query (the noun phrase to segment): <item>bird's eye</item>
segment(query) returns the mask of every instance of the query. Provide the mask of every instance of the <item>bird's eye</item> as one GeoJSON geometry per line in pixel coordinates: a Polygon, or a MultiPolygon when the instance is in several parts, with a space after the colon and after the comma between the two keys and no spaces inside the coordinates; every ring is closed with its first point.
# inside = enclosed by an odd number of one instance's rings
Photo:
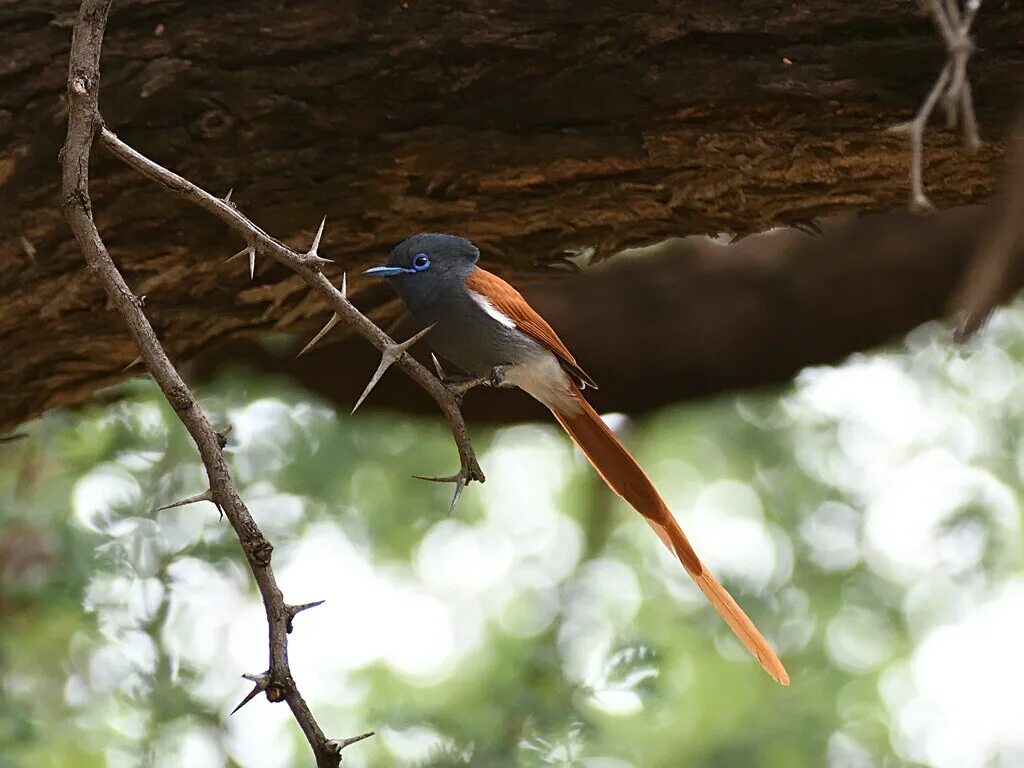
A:
{"type": "Polygon", "coordinates": [[[427,254],[423,253],[419,253],[414,258],[412,263],[415,270],[420,271],[426,270],[430,265],[430,260],[427,254]]]}

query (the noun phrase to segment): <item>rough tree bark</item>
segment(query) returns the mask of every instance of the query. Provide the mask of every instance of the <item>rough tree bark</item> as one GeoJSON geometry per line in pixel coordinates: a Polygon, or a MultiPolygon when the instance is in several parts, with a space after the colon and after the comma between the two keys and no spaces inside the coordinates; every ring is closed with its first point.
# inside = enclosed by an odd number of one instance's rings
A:
{"type": "MultiPolygon", "coordinates": [[[[591,277],[571,278],[549,268],[567,248],[596,247],[599,255],[673,236],[722,231],[746,233],[843,212],[901,210],[908,200],[906,144],[883,129],[912,116],[943,62],[942,46],[930,22],[903,0],[864,4],[833,0],[592,3],[450,0],[430,2],[125,2],[107,34],[102,111],[110,127],[147,154],[212,190],[234,189],[238,206],[290,245],[305,247],[324,212],[330,223],[321,253],[339,262],[329,277],[349,270],[351,296],[381,321],[397,312],[387,290],[355,276],[413,230],[434,229],[463,233],[480,243],[492,268],[523,286],[603,385],[598,406],[635,411],[685,396],[785,379],[804,364],[834,360],[941,314],[986,223],[984,210],[964,208],[919,223],[897,216],[837,225],[837,234],[747,239],[728,251],[689,244],[647,259],[614,260],[591,277]]],[[[0,1],[0,350],[0,431],[56,405],[82,402],[99,386],[119,380],[135,353],[126,332],[80,261],[60,213],[55,159],[65,118],[63,82],[74,1],[0,1]]],[[[96,215],[111,251],[175,359],[188,360],[218,346],[217,362],[243,356],[298,376],[325,394],[350,403],[374,363],[331,368],[338,348],[327,345],[295,364],[270,359],[250,341],[279,332],[313,333],[330,315],[325,303],[279,265],[261,264],[251,285],[244,266],[220,263],[239,246],[224,228],[98,154],[92,179],[96,215]]],[[[933,128],[928,137],[926,179],[930,198],[942,208],[983,201],[999,171],[1000,147],[1024,80],[1024,7],[995,1],[983,8],[975,28],[981,50],[970,63],[985,148],[975,156],[964,152],[955,133],[933,128]]],[[[466,413],[515,417],[514,399],[488,394],[472,398],[466,413]]],[[[419,407],[397,376],[387,378],[371,402],[419,407]]]]}

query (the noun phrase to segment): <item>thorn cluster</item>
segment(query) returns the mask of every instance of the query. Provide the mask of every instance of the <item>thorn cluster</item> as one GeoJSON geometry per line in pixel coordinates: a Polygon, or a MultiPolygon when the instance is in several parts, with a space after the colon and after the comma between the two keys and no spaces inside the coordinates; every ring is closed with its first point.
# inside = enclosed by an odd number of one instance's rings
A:
{"type": "Polygon", "coordinates": [[[318,250],[324,230],[326,219],[326,214],[323,218],[315,235],[314,240],[310,248],[304,255],[304,260],[308,263],[316,265],[327,263],[332,263],[330,259],[324,258],[318,255],[318,250]]]}
{"type": "Polygon", "coordinates": [[[354,414],[391,365],[397,361],[405,352],[425,336],[435,325],[431,324],[406,341],[399,343],[391,343],[383,349],[381,362],[350,413],[354,414]]]}
{"type": "Polygon", "coordinates": [[[254,687],[229,714],[229,716],[237,712],[260,693],[268,689],[271,681],[271,673],[268,671],[257,675],[243,674],[243,678],[254,682],[254,687]]]}

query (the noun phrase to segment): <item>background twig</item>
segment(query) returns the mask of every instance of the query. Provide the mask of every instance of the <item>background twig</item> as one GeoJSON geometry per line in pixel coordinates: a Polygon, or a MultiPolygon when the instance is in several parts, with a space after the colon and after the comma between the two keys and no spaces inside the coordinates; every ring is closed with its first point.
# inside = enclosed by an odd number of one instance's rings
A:
{"type": "Polygon", "coordinates": [[[961,12],[957,0],[924,0],[922,4],[936,25],[945,46],[948,58],[933,86],[913,119],[890,128],[889,132],[909,136],[911,159],[911,211],[925,212],[935,209],[924,191],[923,174],[923,140],[927,124],[936,105],[941,101],[946,113],[948,127],[954,128],[958,123],[962,124],[964,146],[972,153],[981,147],[981,140],[978,132],[971,87],[966,71],[968,61],[974,50],[974,41],[969,33],[982,0],[967,0],[961,12]]]}

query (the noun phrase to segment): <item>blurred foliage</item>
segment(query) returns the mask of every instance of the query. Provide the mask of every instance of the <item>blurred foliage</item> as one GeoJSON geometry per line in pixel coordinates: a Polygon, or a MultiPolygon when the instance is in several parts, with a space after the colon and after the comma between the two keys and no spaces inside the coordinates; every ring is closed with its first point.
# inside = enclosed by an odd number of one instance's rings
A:
{"type": "MultiPolygon", "coordinates": [[[[987,334],[966,348],[951,349],[941,328],[921,328],[899,349],[804,373],[791,391],[731,397],[671,408],[638,422],[614,421],[703,552],[761,628],[776,641],[794,682],[789,690],[776,686],[755,666],[635,514],[610,495],[558,431],[546,425],[473,430],[489,483],[469,488],[453,515],[447,515],[448,489],[410,479],[450,471],[457,458],[443,425],[394,415],[341,416],[284,382],[235,373],[199,391],[215,424],[233,424],[229,452],[240,491],[275,547],[275,566],[290,602],[327,598],[327,604],[297,618],[291,653],[298,681],[325,729],[336,738],[375,728],[380,735],[349,750],[345,766],[585,766],[589,768],[736,766],[1011,765],[1023,746],[998,729],[966,734],[973,753],[945,743],[950,701],[969,694],[977,668],[949,676],[949,689],[927,687],[934,670],[959,667],[964,650],[953,642],[982,610],[992,615],[1020,578],[1023,560],[1019,503],[1024,423],[1024,312],[1001,312],[987,334]]],[[[50,415],[26,427],[27,438],[0,444],[0,766],[309,765],[307,749],[285,709],[258,699],[230,719],[227,714],[249,687],[238,675],[263,670],[266,650],[262,610],[231,531],[210,504],[149,511],[206,487],[193,446],[153,384],[141,380],[106,393],[104,405],[50,415]]],[[[986,662],[1008,664],[995,645],[986,662]]]]}

